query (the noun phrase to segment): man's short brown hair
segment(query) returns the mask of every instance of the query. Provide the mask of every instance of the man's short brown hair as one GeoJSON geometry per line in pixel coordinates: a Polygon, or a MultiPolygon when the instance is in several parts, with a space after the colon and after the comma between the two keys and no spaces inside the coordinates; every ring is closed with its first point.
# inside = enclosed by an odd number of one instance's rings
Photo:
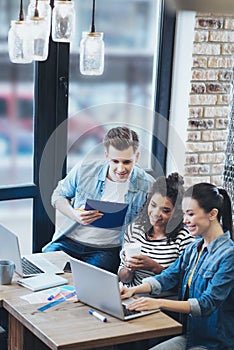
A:
{"type": "Polygon", "coordinates": [[[106,134],[103,141],[104,146],[108,151],[110,146],[111,146],[118,150],[123,150],[127,149],[131,146],[132,146],[134,150],[134,154],[136,152],[139,146],[139,139],[137,133],[127,127],[117,127],[110,129],[106,134]]]}

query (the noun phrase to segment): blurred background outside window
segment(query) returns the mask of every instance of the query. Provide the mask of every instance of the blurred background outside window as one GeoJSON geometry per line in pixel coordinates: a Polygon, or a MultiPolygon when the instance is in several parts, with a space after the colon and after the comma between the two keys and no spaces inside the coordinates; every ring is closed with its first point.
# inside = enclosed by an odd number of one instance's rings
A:
{"type": "MultiPolygon", "coordinates": [[[[76,162],[92,158],[103,157],[102,139],[106,130],[117,125],[128,124],[139,133],[142,145],[142,166],[148,167],[150,156],[151,132],[153,120],[152,105],[153,107],[154,87],[158,44],[157,39],[158,34],[160,9],[160,1],[150,0],[102,0],[96,1],[96,15],[95,19],[96,31],[104,32],[105,52],[105,67],[103,76],[81,76],[79,68],[79,45],[83,31],[90,31],[92,0],[75,0],[76,14],[76,35],[70,47],[69,117],[68,132],[68,171],[76,162]]],[[[11,20],[18,18],[19,8],[19,0],[1,0],[0,5],[0,153],[1,160],[0,177],[0,187],[16,185],[31,184],[33,180],[33,96],[34,92],[33,79],[33,64],[14,64],[9,61],[7,39],[8,32],[11,20]]],[[[19,235],[22,241],[21,245],[23,253],[30,253],[32,232],[32,200],[19,200],[15,201],[0,201],[0,221],[19,235]]],[[[24,12],[26,13],[29,2],[24,1],[24,12]]]]}
{"type": "Polygon", "coordinates": [[[90,31],[92,0],[75,2],[77,11],[76,26],[76,35],[71,45],[69,101],[69,118],[68,136],[69,142],[68,163],[68,170],[79,160],[85,158],[103,157],[103,148],[101,144],[104,133],[113,126],[128,124],[139,133],[142,145],[141,166],[149,167],[150,156],[151,134],[153,118],[152,110],[154,94],[154,63],[157,57],[158,42],[157,41],[159,25],[160,1],[150,0],[102,0],[96,1],[95,23],[96,31],[104,32],[105,52],[105,67],[103,76],[82,76],[79,69],[79,45],[82,35],[82,31],[90,31]]]}

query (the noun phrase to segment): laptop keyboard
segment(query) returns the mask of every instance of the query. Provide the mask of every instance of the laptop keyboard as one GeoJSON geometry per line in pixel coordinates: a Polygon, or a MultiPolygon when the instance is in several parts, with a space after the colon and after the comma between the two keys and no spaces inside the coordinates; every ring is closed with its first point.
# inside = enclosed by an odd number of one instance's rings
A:
{"type": "Polygon", "coordinates": [[[138,314],[141,312],[139,311],[126,309],[126,305],[122,304],[124,315],[124,316],[128,316],[138,314]]]}
{"type": "Polygon", "coordinates": [[[22,263],[23,272],[25,275],[38,274],[45,272],[43,271],[35,265],[30,261],[28,260],[24,257],[21,259],[22,263]]]}

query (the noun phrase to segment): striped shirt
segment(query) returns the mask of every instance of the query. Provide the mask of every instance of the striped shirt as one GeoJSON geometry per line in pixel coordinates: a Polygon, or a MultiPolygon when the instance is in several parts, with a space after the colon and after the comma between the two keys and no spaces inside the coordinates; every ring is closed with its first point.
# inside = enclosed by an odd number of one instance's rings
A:
{"type": "MultiPolygon", "coordinates": [[[[146,255],[156,261],[161,265],[166,268],[174,262],[181,254],[185,248],[188,244],[194,241],[194,238],[190,235],[186,229],[181,229],[178,234],[175,240],[170,240],[169,243],[167,238],[152,240],[148,240],[140,225],[134,223],[131,225],[129,225],[124,237],[124,243],[141,242],[141,254],[146,255]]],[[[131,286],[135,286],[141,284],[143,278],[156,275],[155,273],[150,271],[142,270],[135,270],[132,282],[126,285],[131,286]]],[[[122,261],[119,270],[125,265],[122,261]]]]}

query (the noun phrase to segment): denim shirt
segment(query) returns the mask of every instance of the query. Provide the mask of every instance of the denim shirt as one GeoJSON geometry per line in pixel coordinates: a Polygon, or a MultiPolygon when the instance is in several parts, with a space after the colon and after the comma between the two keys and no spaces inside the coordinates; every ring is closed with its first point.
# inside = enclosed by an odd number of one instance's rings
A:
{"type": "MultiPolygon", "coordinates": [[[[188,301],[190,302],[191,312],[187,319],[187,330],[186,334],[187,342],[187,348],[197,345],[203,345],[210,349],[225,350],[234,350],[234,247],[234,243],[230,237],[229,231],[220,236],[205,248],[204,248],[197,265],[191,283],[188,301]]],[[[152,288],[152,294],[158,294],[175,286],[179,285],[179,300],[186,300],[186,294],[188,279],[195,264],[198,252],[203,242],[203,239],[199,239],[188,245],[180,257],[169,267],[157,276],[144,279],[143,282],[147,282],[151,284],[152,288]]]]}
{"type": "MultiPolygon", "coordinates": [[[[72,168],[65,178],[61,180],[52,195],[51,203],[54,207],[56,202],[60,198],[66,198],[72,201],[72,207],[80,207],[85,204],[87,198],[100,200],[104,190],[105,182],[109,165],[108,162],[98,161],[91,161],[93,162],[83,163],[72,168]]],[[[143,205],[150,190],[151,186],[155,179],[137,166],[134,167],[130,176],[128,192],[125,196],[125,202],[129,204],[125,219],[125,222],[121,231],[120,234],[123,237],[125,226],[132,222],[137,216],[143,205]]],[[[52,241],[54,241],[67,234],[73,231],[75,227],[80,226],[77,223],[68,218],[67,218],[65,222],[54,234],[52,241]]]]}

